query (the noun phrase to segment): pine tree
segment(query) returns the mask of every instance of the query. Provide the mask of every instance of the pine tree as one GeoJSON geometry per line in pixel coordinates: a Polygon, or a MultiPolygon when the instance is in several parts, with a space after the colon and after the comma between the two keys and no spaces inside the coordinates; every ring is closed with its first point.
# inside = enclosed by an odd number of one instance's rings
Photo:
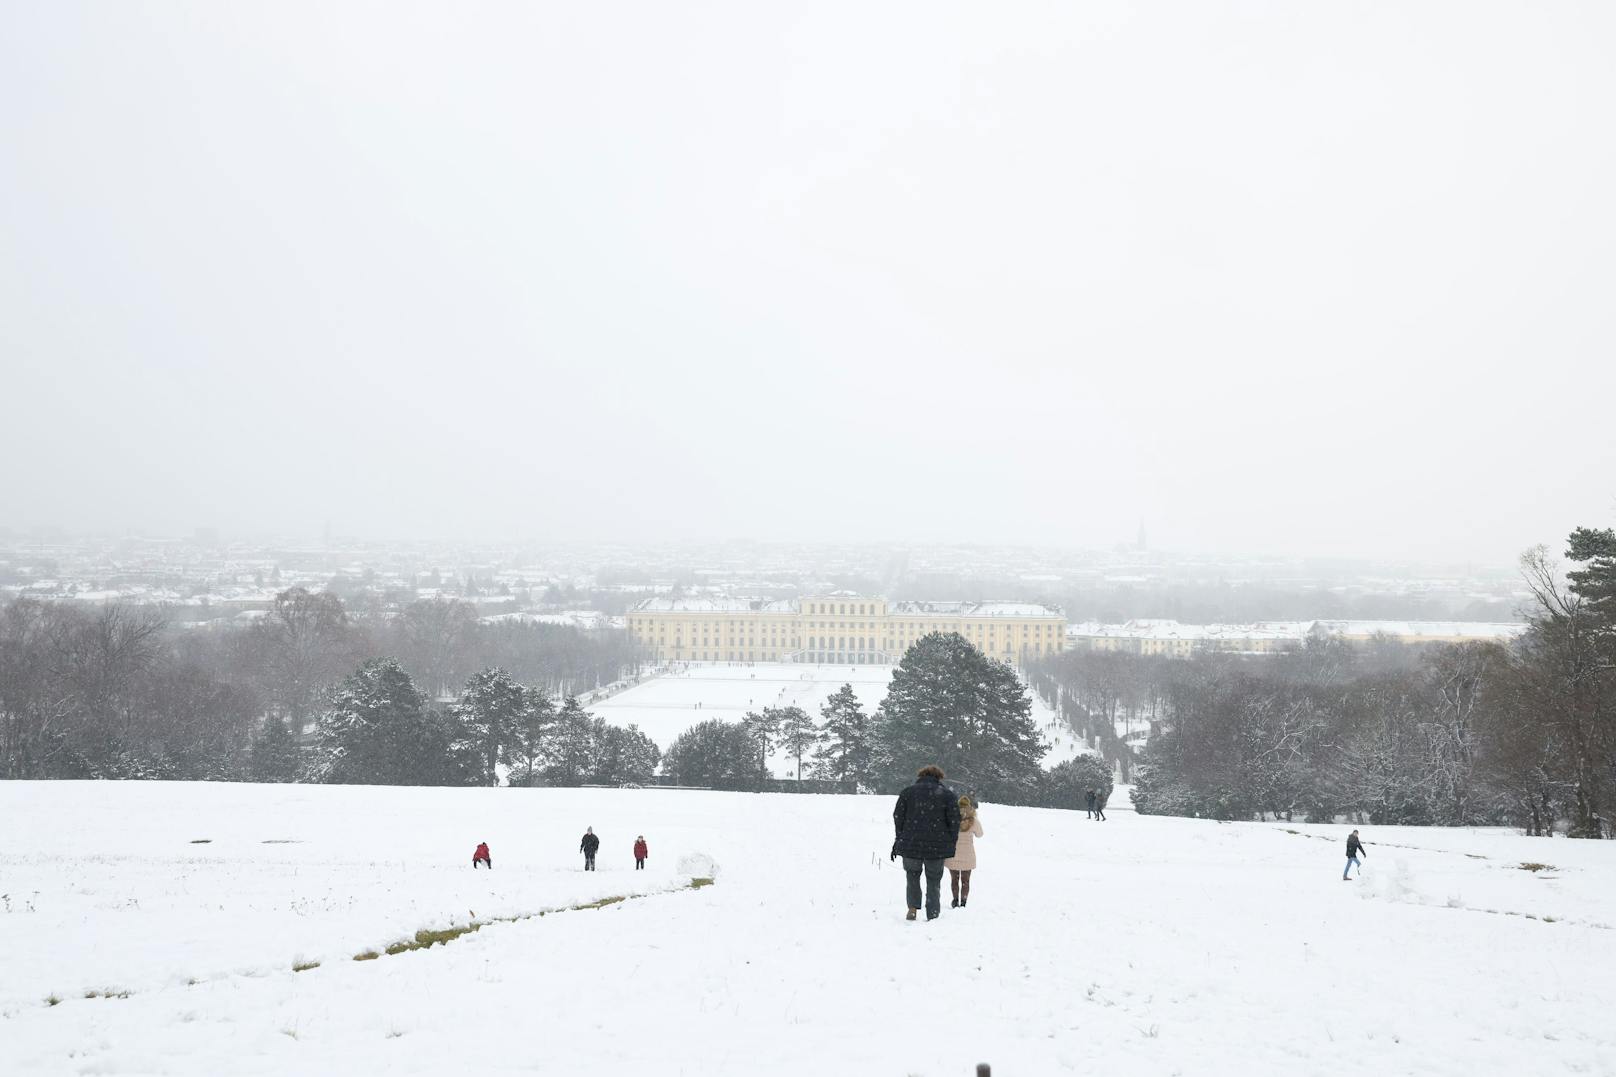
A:
{"type": "Polygon", "coordinates": [[[1616,530],[1577,528],[1569,537],[1567,556],[1570,560],[1587,566],[1567,573],[1570,590],[1584,602],[1588,612],[1606,629],[1616,629],[1616,530]]]}
{"type": "Polygon", "coordinates": [[[728,723],[715,719],[699,723],[676,738],[663,759],[663,771],[678,784],[729,790],[745,790],[758,788],[758,777],[755,735],[742,723],[728,723]]]}
{"type": "Polygon", "coordinates": [[[811,717],[798,706],[790,706],[780,710],[778,732],[780,746],[796,760],[796,776],[799,782],[802,778],[802,760],[804,755],[821,741],[821,733],[811,717]]]}
{"type": "Polygon", "coordinates": [[[406,785],[456,784],[464,779],[463,760],[455,755],[453,726],[447,716],[429,711],[418,688],[393,658],[369,660],[337,687],[330,707],[320,718],[317,742],[322,758],[322,780],[336,783],[406,785]]]}
{"type": "Polygon", "coordinates": [[[1012,668],[985,655],[957,633],[932,633],[917,640],[898,665],[876,720],[877,767],[888,788],[897,788],[909,780],[918,766],[936,764],[984,798],[1005,801],[1024,801],[1033,795],[1040,778],[1040,760],[1048,752],[1031,717],[1031,698],[1012,668]]]}
{"type": "Polygon", "coordinates": [[[872,726],[850,684],[845,684],[827,699],[820,712],[823,719],[821,744],[815,756],[814,773],[818,776],[841,781],[868,782],[871,777],[872,726]]]}
{"type": "Polygon", "coordinates": [[[253,781],[275,783],[296,781],[300,763],[298,745],[286,723],[277,716],[271,715],[251,740],[248,771],[253,781]]]}
{"type": "Polygon", "coordinates": [[[580,786],[594,773],[597,752],[596,731],[593,718],[582,706],[575,696],[569,694],[565,698],[554,724],[548,747],[548,764],[544,771],[547,784],[562,786],[580,786]]]}
{"type": "Polygon", "coordinates": [[[549,694],[541,687],[531,687],[523,689],[523,704],[511,733],[504,746],[504,762],[512,769],[508,778],[509,784],[525,786],[537,783],[546,762],[546,753],[556,718],[555,706],[549,694]]]}
{"type": "Polygon", "coordinates": [[[757,764],[756,773],[759,783],[757,787],[761,789],[761,780],[769,776],[768,758],[775,739],[780,732],[783,713],[783,708],[766,707],[760,712],[749,712],[742,718],[742,723],[752,740],[757,764]]]}
{"type": "Polygon", "coordinates": [[[468,680],[460,700],[454,707],[455,715],[466,731],[471,745],[477,752],[484,784],[497,784],[496,767],[501,758],[507,741],[511,738],[522,719],[527,700],[526,691],[501,668],[489,668],[475,674],[468,680]]]}

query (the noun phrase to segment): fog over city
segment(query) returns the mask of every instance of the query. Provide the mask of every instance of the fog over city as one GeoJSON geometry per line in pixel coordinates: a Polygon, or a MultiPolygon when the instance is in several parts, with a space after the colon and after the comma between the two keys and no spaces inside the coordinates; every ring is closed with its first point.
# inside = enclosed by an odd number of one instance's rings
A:
{"type": "Polygon", "coordinates": [[[49,4],[9,6],[0,35],[0,358],[7,409],[0,427],[0,528],[245,535],[579,539],[962,542],[1089,546],[1131,539],[1144,520],[1156,545],[1199,550],[1457,559],[1507,566],[1520,550],[1611,512],[1616,438],[1584,409],[1612,392],[1616,150],[1605,132],[1615,91],[1608,6],[1525,23],[1497,5],[1248,6],[1236,17],[1197,3],[973,6],[816,4],[809,11],[738,2],[671,6],[419,8],[49,4]]]}

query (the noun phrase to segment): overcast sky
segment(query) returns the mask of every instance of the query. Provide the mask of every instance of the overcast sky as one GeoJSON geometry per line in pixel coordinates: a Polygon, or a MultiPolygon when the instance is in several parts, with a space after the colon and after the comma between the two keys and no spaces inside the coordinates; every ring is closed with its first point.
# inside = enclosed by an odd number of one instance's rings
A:
{"type": "Polygon", "coordinates": [[[1608,3],[935,3],[89,4],[4,2],[0,21],[0,526],[317,535],[323,527],[370,537],[957,540],[1082,546],[1131,539],[1143,519],[1154,544],[1185,549],[1508,561],[1523,547],[1616,518],[1616,6],[1608,3]]]}

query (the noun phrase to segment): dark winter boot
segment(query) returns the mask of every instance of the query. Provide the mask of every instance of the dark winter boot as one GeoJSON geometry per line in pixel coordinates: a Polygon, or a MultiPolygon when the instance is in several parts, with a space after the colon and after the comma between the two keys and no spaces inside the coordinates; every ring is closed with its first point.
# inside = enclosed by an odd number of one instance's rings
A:
{"type": "Polygon", "coordinates": [[[906,911],[906,921],[916,921],[918,910],[911,908],[906,911]]]}

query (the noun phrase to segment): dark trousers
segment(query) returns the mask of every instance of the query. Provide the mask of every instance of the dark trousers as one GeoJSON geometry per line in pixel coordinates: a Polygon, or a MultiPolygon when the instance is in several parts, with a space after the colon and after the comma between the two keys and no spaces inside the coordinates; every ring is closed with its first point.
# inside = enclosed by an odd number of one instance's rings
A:
{"type": "Polygon", "coordinates": [[[585,871],[595,871],[595,853],[585,852],[585,871]]]}
{"type": "Polygon", "coordinates": [[[643,870],[645,866],[645,858],[636,858],[636,870],[643,870]]]}
{"type": "Polygon", "coordinates": [[[1106,819],[1104,814],[1103,807],[1096,806],[1095,811],[1095,818],[1099,821],[1105,821],[1106,819]]]}
{"type": "Polygon", "coordinates": [[[491,862],[491,858],[474,858],[473,862],[474,870],[476,869],[479,864],[486,864],[490,871],[492,866],[491,862]]]}
{"type": "Polygon", "coordinates": [[[920,881],[922,870],[926,880],[925,905],[928,920],[940,915],[940,890],[945,858],[923,859],[904,856],[903,863],[907,878],[906,896],[908,909],[919,909],[922,903],[920,881]]]}

